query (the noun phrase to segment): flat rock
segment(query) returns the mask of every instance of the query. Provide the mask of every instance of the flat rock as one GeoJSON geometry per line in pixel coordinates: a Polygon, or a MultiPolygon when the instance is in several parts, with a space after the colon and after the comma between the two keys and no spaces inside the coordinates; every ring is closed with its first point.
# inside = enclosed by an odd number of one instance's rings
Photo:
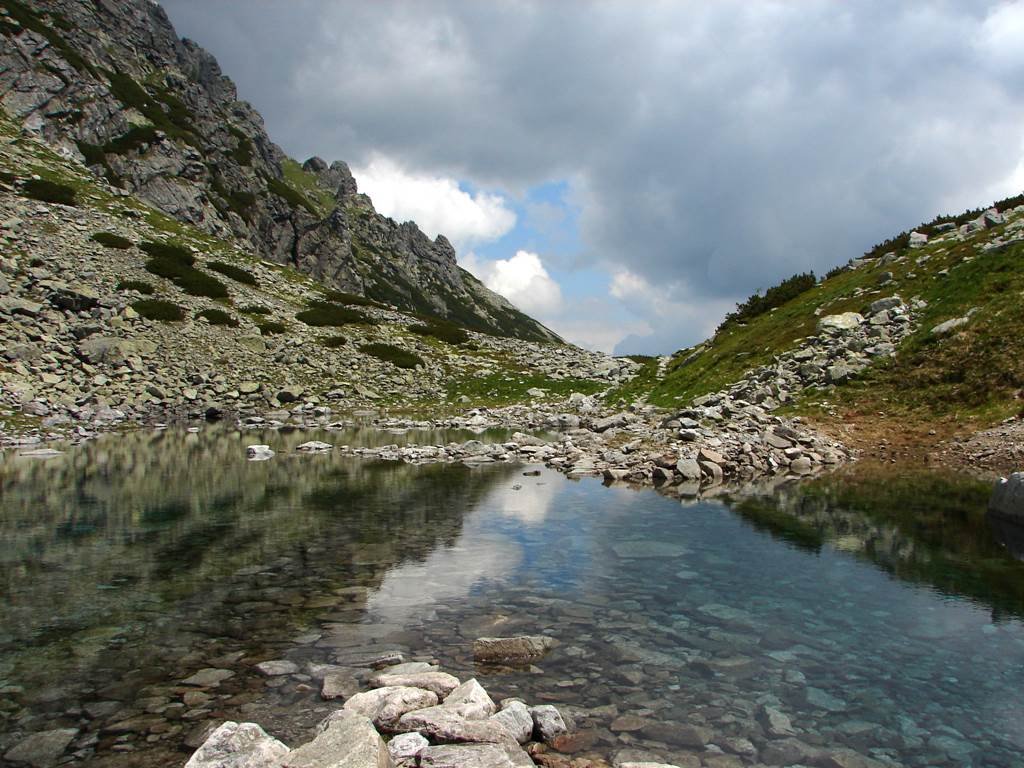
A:
{"type": "Polygon", "coordinates": [[[269,735],[257,724],[228,721],[219,726],[193,754],[186,764],[185,768],[276,768],[289,752],[288,746],[269,735]]]}
{"type": "Polygon", "coordinates": [[[527,753],[517,746],[513,749],[494,745],[443,745],[424,748],[419,754],[419,767],[424,768],[515,768],[519,766],[530,768],[535,765],[527,753]]]}
{"type": "Polygon", "coordinates": [[[312,741],[294,750],[281,761],[281,768],[392,768],[393,764],[386,745],[368,718],[351,711],[342,709],[333,713],[318,726],[318,734],[312,741]]]}
{"type": "Polygon", "coordinates": [[[449,673],[439,672],[424,672],[409,674],[390,674],[386,672],[371,677],[369,681],[370,686],[375,688],[393,686],[408,686],[431,691],[441,698],[445,697],[460,685],[460,681],[449,673]]]}
{"type": "Polygon", "coordinates": [[[65,729],[55,729],[34,733],[23,739],[16,744],[4,754],[4,760],[17,763],[26,763],[37,768],[48,768],[56,763],[79,732],[71,727],[65,729]]]}
{"type": "Polygon", "coordinates": [[[331,451],[334,447],[332,445],[324,442],[313,440],[315,441],[308,441],[297,446],[295,450],[302,452],[315,453],[331,451]]]}
{"type": "Polygon", "coordinates": [[[863,316],[858,313],[852,312],[837,314],[822,317],[819,321],[817,327],[819,331],[833,331],[844,332],[853,330],[859,327],[864,321],[863,316]]]}
{"type": "Polygon", "coordinates": [[[438,702],[438,696],[433,692],[419,688],[404,686],[389,686],[355,694],[345,703],[344,708],[370,718],[378,729],[386,731],[394,731],[400,719],[406,713],[435,706],[438,702]]]}
{"type": "Polygon", "coordinates": [[[438,706],[411,712],[401,716],[395,729],[401,732],[416,731],[435,742],[446,743],[503,743],[516,741],[511,734],[500,722],[492,720],[470,720],[463,717],[453,710],[438,706]]]}
{"type": "Polygon", "coordinates": [[[542,657],[558,644],[556,639],[550,637],[538,635],[525,635],[512,637],[482,637],[475,640],[473,648],[475,660],[485,662],[509,662],[526,661],[542,657]]]}
{"type": "Polygon", "coordinates": [[[285,660],[271,660],[258,663],[254,666],[263,674],[269,676],[289,675],[298,673],[299,669],[298,665],[291,661],[285,660]]]}
{"type": "Polygon", "coordinates": [[[191,676],[181,681],[183,684],[200,687],[217,687],[222,682],[234,676],[234,672],[230,670],[215,668],[206,668],[200,670],[191,676]]]}

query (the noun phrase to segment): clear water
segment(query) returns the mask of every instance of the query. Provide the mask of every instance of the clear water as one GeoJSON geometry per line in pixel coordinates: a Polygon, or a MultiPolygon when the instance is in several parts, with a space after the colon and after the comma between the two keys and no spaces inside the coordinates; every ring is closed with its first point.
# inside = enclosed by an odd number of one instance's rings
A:
{"type": "MultiPolygon", "coordinates": [[[[400,650],[410,657],[435,658],[458,676],[477,675],[496,698],[512,695],[569,706],[587,737],[587,752],[608,758],[629,753],[693,765],[714,756],[679,737],[685,723],[707,729],[714,745],[750,740],[763,763],[788,763],[757,721],[762,706],[774,706],[791,718],[796,738],[811,747],[846,747],[894,764],[913,766],[1011,766],[1024,764],[1024,568],[1020,533],[984,519],[985,486],[935,476],[856,473],[738,498],[684,505],[664,495],[565,479],[553,471],[524,477],[525,466],[416,466],[291,453],[287,448],[311,438],[349,444],[400,443],[395,435],[236,432],[214,427],[195,435],[176,431],[110,436],[46,461],[5,454],[0,463],[0,754],[23,734],[61,726],[81,729],[66,757],[86,766],[183,765],[189,740],[211,720],[253,719],[287,742],[298,743],[335,703],[320,700],[315,664],[347,664],[371,651],[400,650]],[[477,635],[548,633],[562,644],[530,670],[474,669],[470,646],[477,635]],[[235,673],[198,700],[180,680],[210,666],[235,673]],[[252,668],[258,660],[295,660],[301,674],[269,680],[252,668]],[[244,445],[265,441],[281,451],[269,462],[245,462],[244,445]]],[[[468,435],[413,435],[412,443],[464,440],[468,435]]]]}

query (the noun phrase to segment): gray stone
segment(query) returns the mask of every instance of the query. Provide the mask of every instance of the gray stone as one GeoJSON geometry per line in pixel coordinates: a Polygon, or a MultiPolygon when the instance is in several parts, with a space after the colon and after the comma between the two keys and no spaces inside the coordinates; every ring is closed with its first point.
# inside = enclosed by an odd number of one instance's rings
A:
{"type": "Polygon", "coordinates": [[[441,745],[426,747],[419,754],[419,767],[424,768],[513,768],[524,763],[516,763],[501,746],[493,745],[441,745]]]}
{"type": "Polygon", "coordinates": [[[988,508],[991,513],[1001,517],[1024,522],[1024,472],[1017,472],[1012,474],[1007,478],[1001,478],[995,482],[990,498],[988,508]]]}
{"type": "Polygon", "coordinates": [[[319,725],[317,736],[310,742],[294,750],[281,761],[281,768],[392,768],[393,764],[387,747],[368,718],[351,711],[342,709],[331,714],[319,725]]]}
{"type": "Polygon", "coordinates": [[[331,671],[324,674],[321,690],[321,697],[326,700],[330,700],[340,698],[347,698],[358,692],[358,683],[351,673],[340,671],[331,671]]]}
{"type": "Polygon", "coordinates": [[[460,685],[460,681],[452,675],[442,672],[423,672],[410,674],[393,674],[383,673],[372,677],[369,682],[372,687],[408,686],[431,691],[441,698],[446,696],[460,685]]]}
{"type": "Polygon", "coordinates": [[[539,705],[541,706],[530,707],[529,711],[534,721],[535,733],[540,740],[550,745],[558,736],[568,733],[568,728],[561,714],[556,707],[549,705],[539,705]]]}
{"type": "Polygon", "coordinates": [[[943,322],[933,327],[930,331],[931,335],[939,337],[947,335],[969,323],[969,317],[965,317],[954,318],[943,322]]]}
{"type": "Polygon", "coordinates": [[[874,301],[870,306],[868,314],[873,315],[901,306],[903,302],[899,296],[893,296],[874,301]]]}
{"type": "Polygon", "coordinates": [[[291,661],[287,660],[272,660],[261,662],[255,665],[258,670],[263,674],[269,676],[291,675],[296,674],[299,670],[298,665],[291,661]]]}
{"type": "Polygon", "coordinates": [[[701,478],[701,469],[698,461],[694,458],[683,458],[678,461],[676,465],[676,471],[682,476],[683,480],[692,481],[699,481],[701,478]]]}
{"type": "Polygon", "coordinates": [[[449,743],[463,742],[478,743],[494,743],[515,742],[514,738],[501,722],[492,720],[469,720],[452,710],[439,705],[406,713],[399,720],[395,729],[400,732],[415,731],[436,742],[449,743]]]}
{"type": "Polygon", "coordinates": [[[49,768],[57,762],[78,733],[77,729],[69,728],[55,729],[34,733],[19,741],[3,755],[5,760],[16,763],[25,763],[36,768],[49,768]]]}
{"type": "Polygon", "coordinates": [[[419,733],[412,732],[395,735],[387,744],[388,750],[392,759],[396,762],[413,759],[423,749],[429,746],[429,741],[419,733]]]}
{"type": "Polygon", "coordinates": [[[247,456],[250,460],[257,461],[263,461],[271,458],[276,454],[269,445],[259,444],[248,445],[246,449],[247,456]]]}
{"type": "Polygon", "coordinates": [[[628,423],[628,419],[626,414],[620,413],[595,421],[592,427],[592,431],[602,433],[611,429],[625,427],[628,423]]]}
{"type": "Polygon", "coordinates": [[[181,681],[184,684],[199,687],[217,687],[221,682],[234,676],[234,672],[230,670],[215,668],[206,668],[199,671],[193,675],[181,681]]]}
{"type": "Polygon", "coordinates": [[[435,693],[423,689],[406,686],[389,686],[355,694],[344,704],[344,709],[353,711],[370,718],[378,729],[386,731],[394,730],[402,716],[411,711],[433,707],[438,704],[438,697],[435,693]]]}
{"type": "Polygon", "coordinates": [[[484,662],[521,662],[541,658],[558,644],[554,638],[543,636],[517,636],[515,637],[482,637],[475,640],[473,646],[474,660],[484,662]]]}
{"type": "Polygon", "coordinates": [[[228,721],[219,726],[193,754],[186,764],[185,768],[276,768],[289,751],[286,745],[270,736],[258,724],[228,721]]]}
{"type": "Polygon", "coordinates": [[[771,706],[765,705],[758,711],[757,720],[762,726],[769,737],[775,739],[789,737],[795,734],[790,718],[777,708],[771,706]]]}
{"type": "Polygon", "coordinates": [[[909,247],[913,249],[924,247],[928,242],[928,236],[922,232],[912,231],[909,236],[909,247]]]}
{"type": "Polygon", "coordinates": [[[500,724],[521,744],[528,742],[531,738],[534,728],[534,722],[527,706],[519,701],[511,701],[489,719],[500,724]]]}
{"type": "Polygon", "coordinates": [[[497,712],[497,707],[486,691],[474,678],[463,683],[444,698],[443,706],[468,719],[486,719],[497,712]]]}
{"type": "Polygon", "coordinates": [[[829,315],[821,318],[818,323],[817,327],[819,331],[848,332],[856,329],[864,322],[864,318],[859,313],[849,312],[839,314],[829,315]]]}
{"type": "Polygon", "coordinates": [[[332,450],[333,446],[325,442],[314,440],[303,443],[297,446],[296,450],[301,452],[314,453],[327,452],[332,450]]]}

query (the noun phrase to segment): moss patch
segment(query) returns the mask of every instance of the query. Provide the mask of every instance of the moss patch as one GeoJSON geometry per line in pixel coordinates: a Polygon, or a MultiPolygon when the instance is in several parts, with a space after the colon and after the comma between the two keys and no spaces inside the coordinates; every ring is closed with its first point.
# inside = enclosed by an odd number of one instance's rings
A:
{"type": "Polygon", "coordinates": [[[206,263],[207,268],[224,275],[229,278],[238,282],[250,285],[257,285],[257,280],[255,275],[251,272],[243,268],[234,265],[219,261],[211,261],[206,263]]]}
{"type": "Polygon", "coordinates": [[[22,194],[27,197],[44,202],[73,206],[77,204],[75,189],[69,186],[44,179],[29,179],[22,185],[22,194]]]}
{"type": "Polygon", "coordinates": [[[383,343],[361,344],[359,350],[365,354],[372,356],[404,369],[412,369],[418,366],[425,366],[424,361],[416,354],[402,348],[383,343]]]}
{"type": "Polygon", "coordinates": [[[181,307],[169,301],[157,299],[146,299],[137,301],[132,304],[133,309],[142,317],[153,321],[176,322],[184,320],[185,314],[181,307]]]}
{"type": "Polygon", "coordinates": [[[221,326],[237,327],[240,323],[236,318],[223,310],[210,308],[197,312],[195,316],[197,319],[204,318],[212,325],[221,326]]]}
{"type": "Polygon", "coordinates": [[[348,324],[373,324],[372,320],[361,312],[342,306],[325,302],[311,302],[310,308],[296,314],[296,319],[308,325],[318,327],[339,327],[348,324]]]}
{"type": "Polygon", "coordinates": [[[133,244],[131,240],[109,232],[96,232],[89,239],[107,248],[123,250],[131,248],[133,244]]]}
{"type": "Polygon", "coordinates": [[[153,295],[155,292],[155,287],[149,283],[143,281],[133,280],[126,280],[118,283],[116,289],[120,291],[134,291],[146,295],[153,295]]]}

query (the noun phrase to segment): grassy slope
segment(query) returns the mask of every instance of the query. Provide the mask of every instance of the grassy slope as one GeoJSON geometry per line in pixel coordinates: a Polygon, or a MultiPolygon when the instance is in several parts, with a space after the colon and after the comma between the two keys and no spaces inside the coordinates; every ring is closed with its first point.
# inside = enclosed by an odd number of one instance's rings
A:
{"type": "Polygon", "coordinates": [[[919,329],[904,344],[895,360],[874,368],[848,386],[805,398],[796,410],[811,412],[832,402],[847,407],[855,405],[867,411],[880,406],[918,417],[952,416],[990,422],[1020,410],[1019,394],[1024,382],[1024,357],[1020,354],[1024,328],[1024,247],[1019,243],[999,251],[985,253],[975,248],[1001,233],[1005,226],[977,233],[962,244],[956,240],[933,242],[923,249],[898,251],[899,261],[884,266],[875,261],[837,275],[744,326],[730,325],[702,345],[675,353],[660,381],[655,375],[656,361],[649,362],[638,378],[611,395],[632,400],[645,395],[651,403],[668,407],[684,405],[697,396],[722,389],[741,378],[750,369],[771,362],[775,356],[796,346],[801,338],[814,334],[820,315],[863,310],[873,300],[897,293],[905,299],[922,298],[929,304],[919,316],[919,329]],[[974,306],[982,309],[963,332],[944,339],[933,339],[928,331],[939,322],[963,315],[974,306]],[[892,271],[896,284],[879,288],[879,276],[892,271]]]}

